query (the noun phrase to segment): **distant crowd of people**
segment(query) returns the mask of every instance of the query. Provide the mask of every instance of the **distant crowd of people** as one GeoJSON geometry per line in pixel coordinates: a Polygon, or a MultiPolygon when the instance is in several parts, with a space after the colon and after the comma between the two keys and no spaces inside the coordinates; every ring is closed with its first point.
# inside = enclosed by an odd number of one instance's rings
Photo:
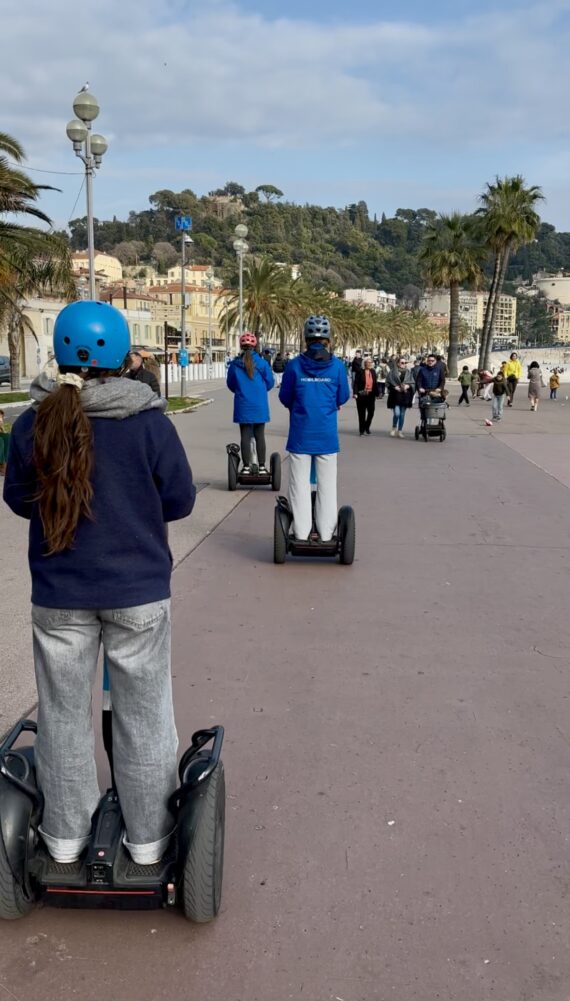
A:
{"type": "Polygon", "coordinates": [[[370,355],[364,356],[359,349],[351,360],[345,357],[344,362],[348,372],[357,409],[359,432],[360,436],[370,435],[375,411],[376,400],[387,398],[387,407],[392,413],[391,437],[404,438],[404,427],[407,413],[416,403],[420,405],[422,398],[445,401],[448,393],[444,386],[448,373],[444,357],[433,353],[416,358],[414,362],[404,356],[374,358],[370,355]]]}
{"type": "MultiPolygon", "coordinates": [[[[485,369],[471,369],[465,364],[458,378],[462,390],[457,405],[465,404],[470,406],[469,390],[472,398],[479,398],[492,402],[492,419],[498,421],[502,420],[505,405],[512,407],[516,391],[523,372],[523,367],[517,352],[512,352],[508,360],[503,361],[498,372],[485,369]]],[[[538,361],[532,361],[527,368],[528,396],[531,411],[537,412],[541,398],[541,390],[547,387],[538,361]]],[[[552,368],[549,378],[550,400],[556,400],[560,388],[563,369],[552,368]]]]}

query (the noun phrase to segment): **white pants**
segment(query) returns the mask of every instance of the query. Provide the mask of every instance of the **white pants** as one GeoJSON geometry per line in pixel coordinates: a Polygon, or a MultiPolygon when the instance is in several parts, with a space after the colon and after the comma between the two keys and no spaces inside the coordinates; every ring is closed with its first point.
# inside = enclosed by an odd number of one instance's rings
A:
{"type": "Polygon", "coordinates": [[[301,540],[308,540],[312,526],[312,515],[310,475],[312,458],[316,460],[317,484],[315,514],[316,527],[322,541],[330,541],[335,531],[337,523],[337,453],[314,456],[290,453],[289,499],[293,515],[293,526],[295,537],[301,540]]]}
{"type": "Polygon", "coordinates": [[[486,385],[483,393],[483,399],[489,401],[493,398],[492,397],[493,383],[488,383],[490,384],[486,385]]]}

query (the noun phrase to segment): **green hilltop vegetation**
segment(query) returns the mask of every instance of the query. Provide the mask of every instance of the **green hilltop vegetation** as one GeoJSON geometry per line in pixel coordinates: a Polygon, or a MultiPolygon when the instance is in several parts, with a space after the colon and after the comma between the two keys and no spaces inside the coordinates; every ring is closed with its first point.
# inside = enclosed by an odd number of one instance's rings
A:
{"type": "MultiPolygon", "coordinates": [[[[140,212],[131,211],[127,220],[95,220],[95,242],[98,250],[116,254],[126,266],[153,262],[162,272],[178,259],[179,248],[173,220],[179,213],[192,215],[193,259],[195,263],[211,264],[220,271],[229,286],[236,285],[235,255],[232,247],[235,224],[240,221],[247,223],[250,252],[276,261],[299,265],[304,278],[319,286],[337,291],[347,287],[376,287],[413,301],[424,284],[419,254],[426,227],[438,219],[437,213],[429,208],[398,209],[393,217],[371,218],[365,202],[353,203],[342,209],[284,202],[282,193],[272,185],[264,185],[249,193],[236,182],[229,182],[225,187],[200,198],[188,188],[178,193],[161,189],[149,196],[150,207],[140,212]]],[[[522,247],[511,256],[504,291],[513,291],[518,283],[530,280],[535,272],[542,269],[549,271],[570,267],[570,233],[559,233],[549,224],[541,223],[536,241],[522,247]]],[[[87,244],[86,218],[77,218],[70,222],[71,249],[84,249],[87,244]]],[[[492,271],[492,262],[487,263],[489,278],[492,271]]]]}

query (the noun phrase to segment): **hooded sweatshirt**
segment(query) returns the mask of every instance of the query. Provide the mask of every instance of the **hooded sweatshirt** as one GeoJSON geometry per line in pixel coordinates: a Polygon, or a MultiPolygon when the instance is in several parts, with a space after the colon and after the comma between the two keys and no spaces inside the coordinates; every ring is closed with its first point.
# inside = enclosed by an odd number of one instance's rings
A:
{"type": "Polygon", "coordinates": [[[233,417],[234,423],[242,424],[257,423],[267,423],[270,419],[268,400],[268,392],[274,385],[274,377],[269,363],[255,352],[251,352],[254,364],[254,374],[252,379],[248,376],[242,355],[232,361],[228,369],[226,380],[228,388],[234,393],[234,412],[233,417]]]}
{"type": "Polygon", "coordinates": [[[288,451],[297,454],[319,455],[336,453],[340,451],[337,423],[337,411],[351,396],[345,365],[318,343],[310,346],[306,352],[290,361],[285,370],[278,398],[290,412],[290,427],[286,447],[288,451]]]}
{"type": "Polygon", "coordinates": [[[30,393],[36,404],[24,412],[14,424],[4,487],[4,500],[15,513],[30,520],[28,557],[32,579],[32,603],[51,608],[124,608],[169,598],[172,561],[164,523],[184,518],[192,511],[196,493],[185,452],[172,422],[162,412],[164,404],[148,385],[127,379],[89,380],[81,391],[81,403],[90,419],[93,439],[92,518],[80,520],[72,548],[49,556],[36,500],[38,485],[32,454],[37,404],[58,386],[43,373],[31,386],[30,393]]]}

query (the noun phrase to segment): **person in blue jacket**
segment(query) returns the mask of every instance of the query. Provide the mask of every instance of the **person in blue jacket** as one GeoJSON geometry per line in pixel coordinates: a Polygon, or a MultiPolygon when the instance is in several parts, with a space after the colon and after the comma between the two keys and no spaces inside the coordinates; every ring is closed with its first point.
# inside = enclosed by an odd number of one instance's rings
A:
{"type": "Polygon", "coordinates": [[[317,482],[315,513],[316,528],[322,541],[331,541],[337,522],[337,454],[340,450],[337,422],[337,413],[341,406],[349,400],[351,393],[346,369],[342,361],[332,355],[330,322],[326,316],[310,316],[304,324],[305,353],[291,360],[285,370],[278,398],[290,412],[290,428],[286,447],[290,455],[289,499],[293,515],[293,531],[298,540],[308,540],[312,526],[311,483],[311,469],[313,456],[316,464],[317,482]]]}
{"type": "Polygon", "coordinates": [[[234,410],[233,419],[240,427],[241,453],[243,464],[242,473],[250,473],[251,455],[251,439],[255,438],[257,455],[260,473],[267,473],[266,461],[265,425],[270,419],[268,393],[274,386],[274,377],[270,364],[256,353],[257,339],[253,333],[245,331],[240,338],[241,355],[232,361],[228,369],[226,381],[228,387],[234,394],[234,410]]]}
{"type": "Polygon", "coordinates": [[[435,354],[429,353],[420,367],[417,375],[416,386],[418,392],[420,396],[432,394],[441,395],[445,386],[445,370],[442,364],[438,362],[435,354]]]}
{"type": "Polygon", "coordinates": [[[45,802],[40,831],[50,855],[61,864],[76,861],[88,843],[93,815],[100,797],[95,760],[91,697],[100,648],[104,647],[112,690],[114,770],[126,831],[125,845],[135,862],[145,865],[159,861],[175,825],[167,801],[177,785],[177,738],[173,710],[170,659],[170,586],[172,563],[165,523],[187,517],[193,509],[196,493],[185,452],[173,424],[163,412],[164,402],[144,383],[123,378],[128,370],[129,330],[122,313],[108,304],[81,300],[66,306],[58,315],[54,329],[55,358],[60,368],[55,379],[44,372],[32,383],[30,394],[35,403],[15,421],[4,486],[4,500],[17,515],[29,520],[29,563],[32,581],[32,621],[34,661],[39,700],[35,756],[38,780],[45,802]]]}

